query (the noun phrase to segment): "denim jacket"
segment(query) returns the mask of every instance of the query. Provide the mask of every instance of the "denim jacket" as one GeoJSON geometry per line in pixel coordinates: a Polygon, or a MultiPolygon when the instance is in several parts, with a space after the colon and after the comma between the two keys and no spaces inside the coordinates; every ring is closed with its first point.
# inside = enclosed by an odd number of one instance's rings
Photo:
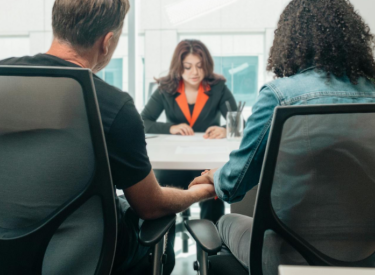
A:
{"type": "Polygon", "coordinates": [[[275,107],[279,106],[327,104],[370,103],[375,103],[375,86],[370,80],[363,78],[358,79],[358,85],[353,85],[347,76],[339,78],[332,76],[328,79],[326,73],[318,71],[311,67],[291,77],[277,79],[265,85],[261,90],[257,100],[252,110],[252,114],[247,120],[243,138],[239,149],[234,151],[230,155],[230,160],[222,167],[215,172],[214,177],[214,183],[216,192],[219,198],[227,202],[232,203],[242,200],[246,193],[248,191],[258,184],[270,128],[271,123],[275,107]]]}

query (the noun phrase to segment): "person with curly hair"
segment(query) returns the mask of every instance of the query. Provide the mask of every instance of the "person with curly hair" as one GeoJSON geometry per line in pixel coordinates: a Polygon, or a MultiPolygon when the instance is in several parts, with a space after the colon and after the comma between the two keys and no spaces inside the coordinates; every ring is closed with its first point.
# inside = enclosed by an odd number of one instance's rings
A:
{"type": "MultiPolygon", "coordinates": [[[[190,186],[203,183],[209,183],[214,185],[217,196],[224,201],[231,203],[242,200],[246,193],[258,184],[274,110],[278,106],[328,104],[375,103],[375,86],[372,81],[375,77],[375,64],[373,52],[375,48],[375,41],[369,27],[348,0],[291,0],[281,15],[275,33],[274,43],[270,51],[267,69],[275,74],[275,80],[262,87],[257,100],[247,121],[243,139],[239,149],[231,153],[229,161],[221,168],[208,171],[193,181],[190,186]]],[[[235,257],[247,268],[249,267],[249,246],[253,220],[249,217],[236,214],[224,215],[218,222],[217,226],[223,242],[235,257]]],[[[264,274],[277,274],[277,265],[282,264],[307,264],[278,237],[274,236],[273,242],[267,242],[268,234],[265,235],[262,265],[264,274]]],[[[342,240],[327,242],[327,235],[320,233],[318,229],[330,230],[330,236],[335,236],[335,230],[346,230],[345,221],[340,223],[339,229],[328,221],[314,221],[315,227],[311,229],[319,245],[330,245],[327,250],[336,255],[341,250],[342,257],[346,259],[353,257],[352,253],[337,247],[346,247],[342,240]]],[[[304,196],[304,187],[296,187],[292,181],[280,188],[283,195],[298,193],[300,198],[304,196]]],[[[300,177],[311,179],[315,175],[310,171],[303,173],[296,168],[293,172],[295,183],[300,177]]],[[[288,208],[288,203],[277,205],[279,213],[288,208]]],[[[296,145],[289,153],[296,154],[303,150],[296,145]]],[[[367,233],[362,237],[368,241],[371,237],[367,233]]],[[[303,129],[295,128],[295,132],[303,129]]],[[[353,224],[351,228],[357,228],[353,224]]]]}

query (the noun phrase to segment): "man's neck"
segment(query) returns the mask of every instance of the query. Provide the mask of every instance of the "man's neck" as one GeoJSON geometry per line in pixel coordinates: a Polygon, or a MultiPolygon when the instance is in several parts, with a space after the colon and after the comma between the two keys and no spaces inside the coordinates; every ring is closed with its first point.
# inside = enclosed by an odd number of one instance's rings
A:
{"type": "Polygon", "coordinates": [[[86,68],[93,69],[96,63],[95,60],[95,56],[88,54],[90,53],[83,55],[78,53],[73,47],[68,44],[61,42],[56,39],[54,39],[50,48],[46,53],[47,54],[52,55],[64,60],[75,64],[83,68],[86,68]]]}

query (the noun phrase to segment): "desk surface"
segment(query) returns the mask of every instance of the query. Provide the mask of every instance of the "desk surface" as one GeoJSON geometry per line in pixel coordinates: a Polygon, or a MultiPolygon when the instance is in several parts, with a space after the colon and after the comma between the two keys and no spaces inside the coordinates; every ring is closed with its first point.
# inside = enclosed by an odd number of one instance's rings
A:
{"type": "Polygon", "coordinates": [[[240,140],[231,141],[226,139],[210,140],[203,139],[203,134],[196,134],[192,136],[160,135],[146,139],[148,153],[153,169],[187,170],[200,170],[216,168],[223,166],[229,159],[230,152],[240,147],[240,140]]]}
{"type": "Polygon", "coordinates": [[[327,267],[295,266],[279,266],[279,275],[318,275],[316,274],[323,275],[366,275],[375,274],[375,268],[351,268],[331,267],[327,267]]]}

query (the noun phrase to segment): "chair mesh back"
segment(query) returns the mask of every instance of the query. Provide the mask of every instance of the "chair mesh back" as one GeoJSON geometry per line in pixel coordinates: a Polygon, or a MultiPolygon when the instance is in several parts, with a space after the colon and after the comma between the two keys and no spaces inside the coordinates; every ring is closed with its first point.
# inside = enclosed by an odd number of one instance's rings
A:
{"type": "MultiPolygon", "coordinates": [[[[364,259],[374,253],[375,249],[375,124],[375,113],[351,114],[302,115],[291,117],[284,124],[275,171],[271,196],[273,207],[279,219],[296,233],[306,240],[318,250],[335,259],[346,261],[356,261],[364,259]]],[[[274,247],[283,263],[303,263],[300,257],[293,253],[291,248],[284,243],[279,243],[279,247],[274,247]]]]}
{"type": "MultiPolygon", "coordinates": [[[[95,170],[95,159],[81,85],[72,78],[0,76],[0,218],[0,228],[9,229],[15,229],[30,226],[42,220],[83,191],[91,181],[95,170]]],[[[99,198],[93,197],[64,222],[54,236],[47,250],[43,267],[43,274],[93,274],[100,254],[103,230],[103,222],[101,204],[99,198]]]]}

